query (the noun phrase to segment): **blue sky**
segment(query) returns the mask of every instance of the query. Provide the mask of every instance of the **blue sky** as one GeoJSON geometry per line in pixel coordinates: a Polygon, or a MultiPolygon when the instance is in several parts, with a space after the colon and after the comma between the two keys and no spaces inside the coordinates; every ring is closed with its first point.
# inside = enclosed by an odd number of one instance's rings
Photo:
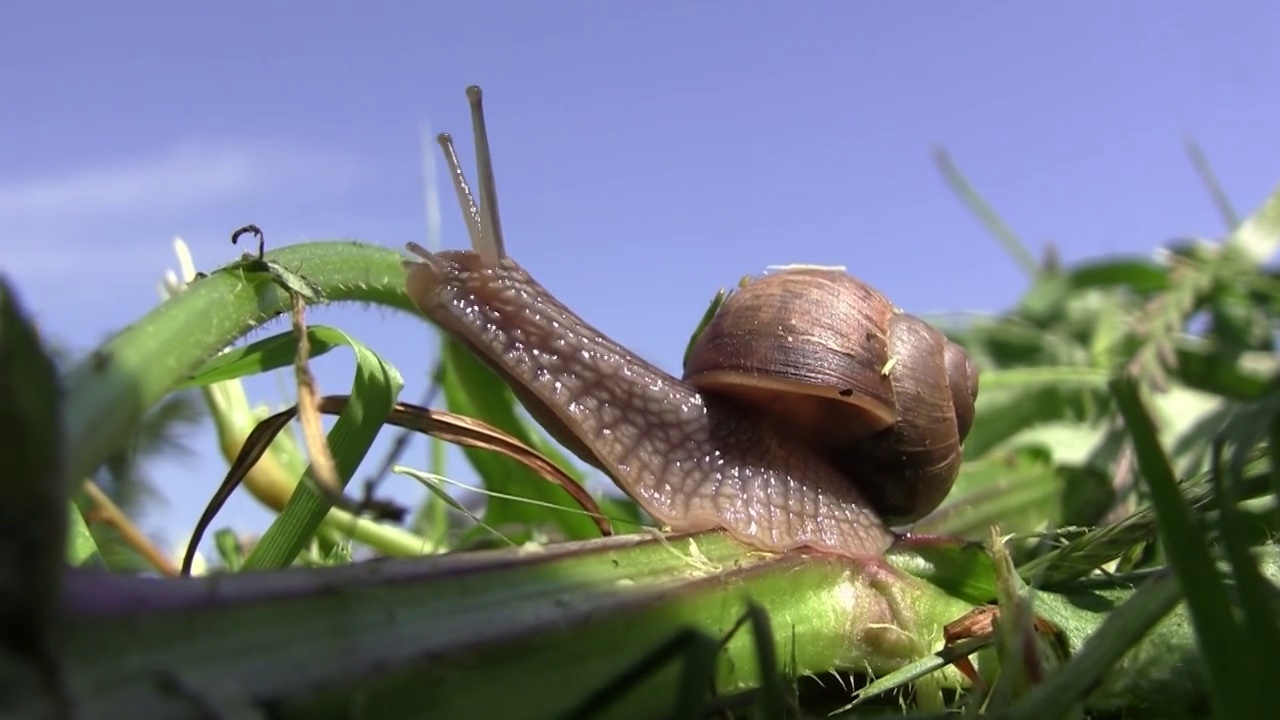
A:
{"type": "MultiPolygon", "coordinates": [[[[175,265],[170,239],[184,237],[204,270],[236,258],[227,233],[248,221],[262,225],[271,244],[348,237],[394,247],[426,239],[422,130],[449,130],[470,145],[464,86],[484,86],[509,251],[562,300],[625,344],[674,372],[690,329],[715,290],[767,265],[794,262],[843,264],[911,311],[1000,310],[1026,287],[1017,269],[943,185],[929,152],[940,143],[1015,229],[1037,248],[1052,240],[1068,261],[1104,253],[1145,253],[1169,238],[1222,233],[1219,220],[1182,151],[1185,133],[1199,140],[1240,210],[1251,210],[1280,180],[1280,133],[1276,132],[1280,5],[1262,2],[988,3],[676,2],[252,3],[233,2],[5,3],[0,9],[0,270],[13,279],[47,333],[83,349],[153,307],[161,273],[175,265]]],[[[342,326],[393,361],[408,379],[407,398],[419,396],[434,344],[429,325],[376,309],[341,307],[318,311],[311,320],[342,326]]],[[[224,471],[207,431],[192,437],[200,455],[153,466],[167,498],[143,525],[173,541],[185,535],[224,471]]],[[[269,519],[250,499],[239,497],[219,521],[259,531],[269,519]]],[[[323,391],[340,392],[350,380],[350,361],[335,355],[317,365],[323,391]]],[[[442,244],[465,245],[460,215],[443,194],[442,244]]],[[[286,385],[267,380],[250,385],[255,401],[281,403],[286,385]]]]}

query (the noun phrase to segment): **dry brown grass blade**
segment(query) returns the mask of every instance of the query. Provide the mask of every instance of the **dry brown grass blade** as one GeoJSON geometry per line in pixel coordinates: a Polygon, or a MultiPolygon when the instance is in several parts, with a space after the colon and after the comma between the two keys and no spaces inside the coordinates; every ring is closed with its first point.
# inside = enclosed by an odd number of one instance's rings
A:
{"type": "Polygon", "coordinates": [[[179,571],[169,558],[156,547],[96,483],[87,479],[83,484],[83,489],[94,505],[92,512],[92,520],[108,525],[115,529],[124,541],[137,552],[161,574],[171,577],[179,576],[179,571]]]}
{"type": "Polygon", "coordinates": [[[310,476],[317,491],[332,505],[356,515],[368,512],[375,518],[400,522],[408,511],[397,504],[373,498],[370,490],[362,500],[356,501],[344,495],[334,459],[330,450],[317,406],[318,395],[317,384],[309,367],[309,341],[305,324],[305,301],[299,293],[291,292],[292,306],[291,310],[292,328],[298,340],[295,362],[295,373],[298,396],[297,414],[312,468],[310,476]]]}
{"type": "MultiPolygon", "coordinates": [[[[552,461],[512,436],[479,420],[448,412],[401,402],[394,406],[386,422],[395,426],[433,436],[454,444],[497,452],[525,465],[541,476],[563,488],[593,519],[605,537],[614,534],[611,525],[596,502],[584,488],[552,461]]],[[[184,556],[182,574],[189,574],[195,551],[213,519],[245,476],[263,456],[274,439],[299,412],[296,406],[266,417],[250,433],[224,479],[214,494],[197,523],[184,556]]],[[[319,397],[315,406],[319,414],[340,414],[350,401],[348,394],[319,397]]]]}

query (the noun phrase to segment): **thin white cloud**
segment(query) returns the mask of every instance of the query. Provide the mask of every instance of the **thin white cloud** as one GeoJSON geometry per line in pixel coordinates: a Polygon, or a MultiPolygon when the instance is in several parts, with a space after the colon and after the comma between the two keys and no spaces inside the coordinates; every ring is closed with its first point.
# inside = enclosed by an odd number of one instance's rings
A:
{"type": "Polygon", "coordinates": [[[279,142],[189,141],[147,156],[102,162],[69,172],[28,178],[0,177],[0,220],[6,223],[74,215],[119,216],[155,212],[158,207],[171,211],[192,210],[304,182],[308,190],[330,189],[353,181],[359,173],[359,162],[341,153],[314,150],[279,142]]]}
{"type": "Polygon", "coordinates": [[[166,243],[176,232],[195,235],[202,229],[227,226],[215,234],[221,238],[242,219],[230,209],[259,206],[264,200],[312,198],[346,190],[369,176],[365,164],[349,154],[278,141],[210,141],[192,140],[150,153],[86,163],[73,170],[21,177],[0,174],[0,272],[33,284],[64,282],[68,277],[83,277],[86,269],[130,268],[166,252],[166,243]]]}

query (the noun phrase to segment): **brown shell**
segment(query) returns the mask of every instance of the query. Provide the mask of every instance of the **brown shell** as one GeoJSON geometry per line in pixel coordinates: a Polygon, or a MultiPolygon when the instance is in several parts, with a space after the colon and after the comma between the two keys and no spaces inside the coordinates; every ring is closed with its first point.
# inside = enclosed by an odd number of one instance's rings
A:
{"type": "Polygon", "coordinates": [[[914,522],[937,507],[951,489],[961,464],[961,445],[972,423],[979,381],[976,369],[964,350],[920,318],[900,312],[883,294],[840,270],[804,268],[760,276],[729,296],[696,342],[685,368],[684,378],[701,391],[733,397],[776,419],[780,428],[817,447],[891,524],[914,522]]]}

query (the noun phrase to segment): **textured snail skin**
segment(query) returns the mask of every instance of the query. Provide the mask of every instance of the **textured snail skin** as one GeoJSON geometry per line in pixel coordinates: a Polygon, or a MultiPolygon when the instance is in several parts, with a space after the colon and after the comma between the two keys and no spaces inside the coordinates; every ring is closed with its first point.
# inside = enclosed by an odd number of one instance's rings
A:
{"type": "Polygon", "coordinates": [[[762,550],[778,552],[805,547],[856,558],[883,554],[895,538],[860,492],[823,459],[770,425],[769,419],[727,399],[705,394],[629,352],[563,306],[509,257],[489,265],[472,251],[423,252],[421,262],[406,262],[408,294],[420,311],[452,336],[465,344],[508,382],[532,415],[558,440],[585,461],[604,472],[654,518],[677,532],[722,528],[746,544],[762,550]]]}

